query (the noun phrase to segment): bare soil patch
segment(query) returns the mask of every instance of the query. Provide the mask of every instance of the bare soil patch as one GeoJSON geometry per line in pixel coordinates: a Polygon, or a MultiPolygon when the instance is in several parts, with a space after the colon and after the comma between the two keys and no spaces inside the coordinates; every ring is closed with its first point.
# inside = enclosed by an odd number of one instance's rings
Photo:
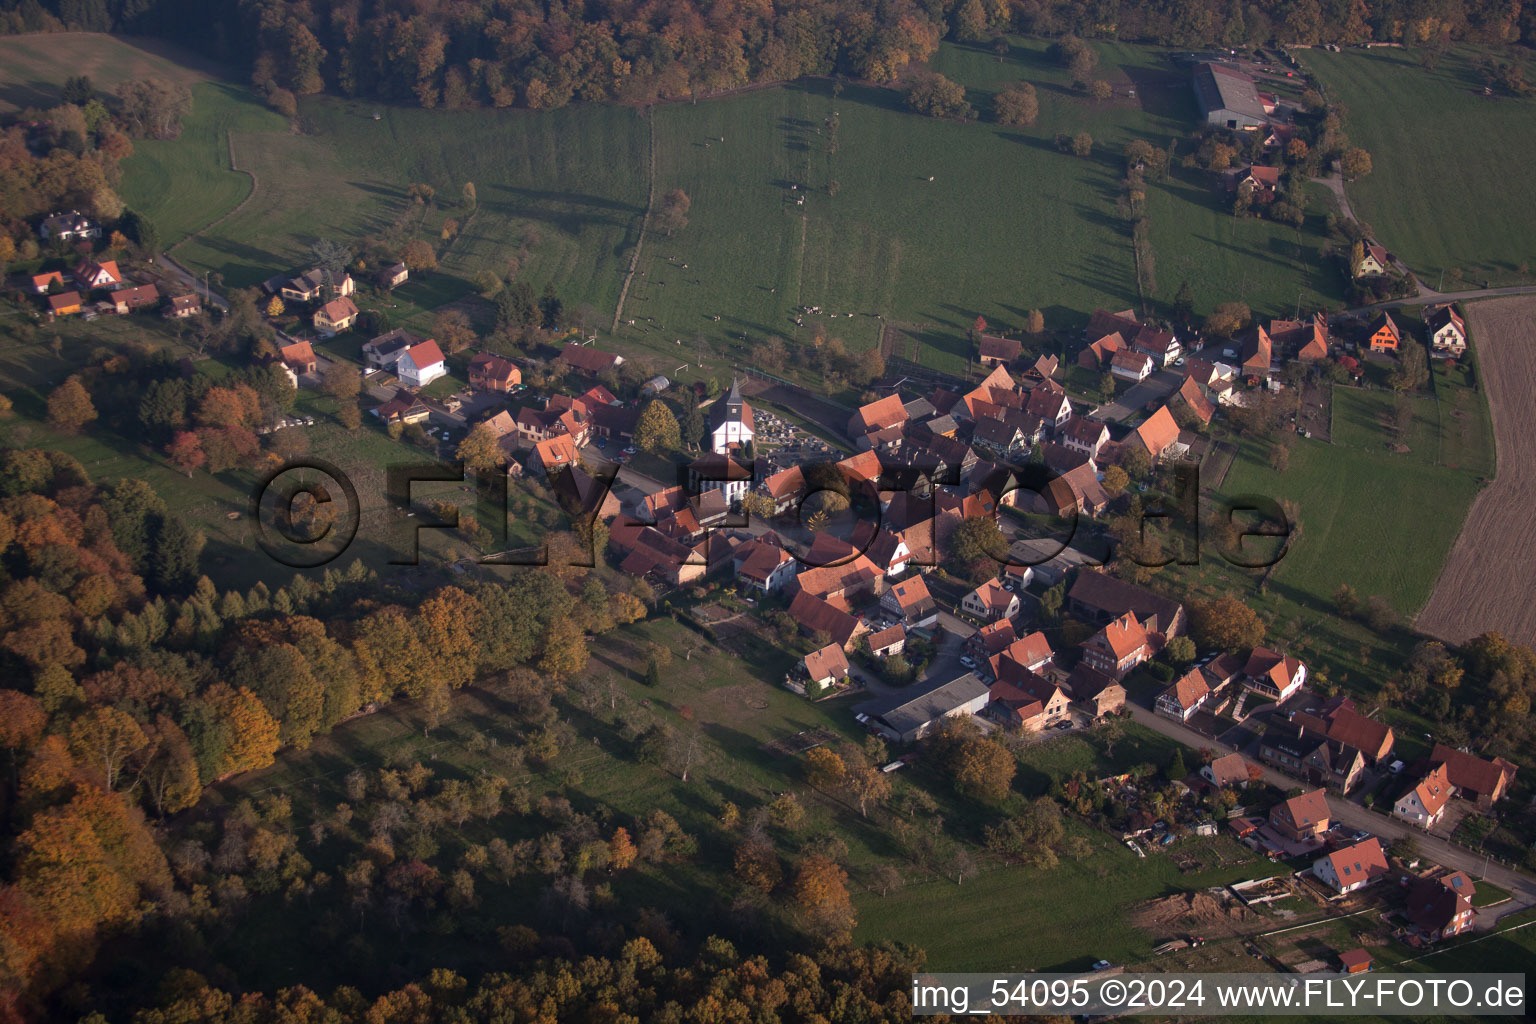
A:
{"type": "Polygon", "coordinates": [[[1536,602],[1530,601],[1530,581],[1536,578],[1536,449],[1536,389],[1536,297],[1519,296],[1468,304],[1467,322],[1478,356],[1481,381],[1487,392],[1496,445],[1496,477],[1476,498],[1432,594],[1415,623],[1421,631],[1455,644],[1489,630],[1497,630],[1512,642],[1536,644],[1536,602]]]}

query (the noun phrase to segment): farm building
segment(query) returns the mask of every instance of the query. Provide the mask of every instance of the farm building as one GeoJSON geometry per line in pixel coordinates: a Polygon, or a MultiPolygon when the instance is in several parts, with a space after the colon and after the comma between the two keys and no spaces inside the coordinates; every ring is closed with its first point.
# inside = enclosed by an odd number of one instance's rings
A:
{"type": "Polygon", "coordinates": [[[906,694],[858,705],[855,710],[866,721],[888,738],[900,742],[913,742],[925,736],[946,718],[976,714],[986,707],[991,691],[972,673],[968,673],[913,697],[906,694]]]}
{"type": "Polygon", "coordinates": [[[1266,125],[1268,118],[1252,77],[1231,68],[1213,63],[1196,64],[1193,70],[1193,85],[1197,103],[1207,123],[1231,129],[1251,129],[1266,125]]]}

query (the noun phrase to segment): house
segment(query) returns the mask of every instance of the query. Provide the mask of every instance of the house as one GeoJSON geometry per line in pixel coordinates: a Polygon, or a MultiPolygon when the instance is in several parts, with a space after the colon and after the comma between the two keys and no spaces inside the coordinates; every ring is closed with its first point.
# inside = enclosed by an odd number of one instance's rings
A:
{"type": "Polygon", "coordinates": [[[1496,757],[1491,761],[1479,758],[1472,754],[1437,743],[1430,756],[1430,762],[1442,764],[1446,767],[1448,781],[1467,799],[1475,801],[1480,809],[1487,810],[1505,795],[1518,769],[1516,765],[1501,757],[1496,757]]]}
{"type": "Polygon", "coordinates": [[[51,214],[41,222],[38,229],[39,236],[45,241],[55,240],[68,241],[79,239],[99,238],[102,232],[100,226],[88,217],[75,210],[51,214]]]}
{"type": "Polygon", "coordinates": [[[1363,254],[1359,262],[1354,269],[1354,277],[1359,278],[1373,278],[1387,276],[1391,263],[1390,255],[1384,247],[1374,243],[1367,243],[1363,248],[1363,254]]]}
{"type": "Polygon", "coordinates": [[[314,313],[312,320],[314,327],[325,336],[330,336],[350,329],[359,316],[359,310],[351,298],[339,297],[325,304],[314,313]]]}
{"type": "Polygon", "coordinates": [[[315,373],[317,365],[317,361],[311,345],[308,341],[298,341],[280,348],[279,353],[281,361],[298,375],[315,373]]]}
{"type": "Polygon", "coordinates": [[[979,340],[978,360],[984,368],[1007,364],[1018,358],[1022,352],[1022,346],[1019,341],[998,336],[983,334],[979,340]]]}
{"type": "Polygon", "coordinates": [[[711,409],[709,424],[712,451],[717,454],[725,454],[752,444],[755,435],[753,409],[742,397],[738,381],[733,379],[730,389],[716,400],[711,409]]]}
{"type": "Polygon", "coordinates": [[[1179,442],[1179,426],[1165,404],[1134,429],[1126,439],[1126,443],[1141,448],[1154,463],[1166,454],[1173,455],[1179,442]]]}
{"type": "Polygon", "coordinates": [[[1200,770],[1201,776],[1216,787],[1237,789],[1248,785],[1251,780],[1249,763],[1239,753],[1232,753],[1214,759],[1200,770]]]}
{"type": "Polygon", "coordinates": [[[1191,414],[1202,424],[1209,424],[1215,413],[1215,407],[1205,396],[1203,391],[1195,382],[1193,378],[1185,377],[1174,397],[1174,401],[1191,414]]]}
{"type": "Polygon", "coordinates": [[[1157,713],[1185,723],[1212,697],[1212,690],[1204,674],[1198,669],[1191,669],[1172,684],[1156,699],[1155,709],[1157,713]]]}
{"type": "Polygon", "coordinates": [[[1150,357],[1158,368],[1165,368],[1174,362],[1182,353],[1182,348],[1176,336],[1170,332],[1158,330],[1151,327],[1144,327],[1136,336],[1132,344],[1133,349],[1150,357]]]}
{"type": "Polygon", "coordinates": [[[893,429],[898,432],[908,420],[908,413],[899,395],[894,393],[860,407],[850,417],[847,430],[859,450],[867,450],[874,447],[878,436],[893,429]]]}
{"type": "Polygon", "coordinates": [[[395,370],[402,384],[408,387],[424,387],[447,373],[443,354],[435,340],[429,339],[405,350],[395,363],[395,370]]]}
{"type": "Polygon", "coordinates": [[[150,283],[142,285],[125,287],[113,291],[111,298],[116,314],[125,315],[138,310],[158,305],[161,297],[157,285],[150,283]]]}
{"type": "Polygon", "coordinates": [[[72,275],[79,288],[85,291],[100,289],[112,290],[122,286],[123,280],[121,273],[115,261],[98,262],[87,260],[74,269],[72,275]]]}
{"type": "Polygon", "coordinates": [[[579,456],[575,445],[570,435],[560,434],[546,439],[537,443],[528,457],[527,470],[535,476],[547,476],[551,471],[566,468],[578,464],[579,456]]]}
{"type": "Polygon", "coordinates": [[[481,352],[470,361],[468,368],[468,381],[472,387],[504,393],[510,391],[521,382],[521,373],[517,366],[509,360],[495,354],[481,352]]]}
{"type": "Polygon", "coordinates": [[[1255,326],[1243,343],[1241,351],[1241,369],[1246,374],[1266,379],[1271,371],[1273,359],[1273,340],[1263,326],[1255,326]]]}
{"type": "Polygon", "coordinates": [[[392,368],[403,354],[412,347],[422,344],[426,339],[412,333],[402,328],[396,328],[388,332],[373,338],[362,345],[362,353],[368,365],[378,369],[392,368]]]}
{"type": "Polygon", "coordinates": [[[51,271],[46,273],[33,276],[31,282],[34,290],[37,294],[46,295],[52,286],[56,286],[62,291],[65,286],[65,280],[61,271],[51,271]]]}
{"type": "Polygon", "coordinates": [[[56,317],[81,313],[81,295],[77,292],[71,291],[50,295],[47,300],[50,316],[56,317]]]}
{"type": "Polygon", "coordinates": [[[744,543],[733,553],[736,577],[748,586],[766,593],[772,593],[780,589],[793,579],[798,569],[798,561],[777,543],[777,535],[769,534],[762,538],[744,543]],[[770,543],[767,537],[772,537],[775,543],[770,543]]]}
{"type": "Polygon", "coordinates": [[[1076,617],[1085,621],[1103,623],[1131,611],[1148,631],[1162,633],[1171,638],[1186,633],[1187,617],[1182,603],[1097,570],[1087,569],[1080,571],[1068,593],[1068,610],[1076,617]]]}
{"type": "Polygon", "coordinates": [[[1056,441],[1070,449],[1084,453],[1091,459],[1096,457],[1101,449],[1110,439],[1110,433],[1106,424],[1101,421],[1074,414],[1056,432],[1056,441]]]}
{"type": "Polygon", "coordinates": [[[1068,676],[1065,685],[1074,703],[1095,719],[1123,709],[1126,701],[1126,692],[1123,686],[1111,677],[1099,672],[1081,661],[1068,676]]]}
{"type": "Polygon", "coordinates": [[[1423,940],[1438,941],[1462,933],[1470,928],[1475,914],[1473,902],[1477,888],[1464,872],[1457,871],[1438,878],[1419,878],[1409,886],[1405,907],[1406,916],[1423,940]]]}
{"type": "Polygon", "coordinates": [[[1122,349],[1113,353],[1110,362],[1110,372],[1114,377],[1139,383],[1153,372],[1154,366],[1152,357],[1142,352],[1129,349],[1122,349]]]}
{"type": "Polygon", "coordinates": [[[1372,323],[1368,330],[1368,345],[1371,352],[1397,352],[1401,339],[1401,331],[1388,313],[1383,311],[1372,323]]]}
{"type": "Polygon", "coordinates": [[[1030,448],[1030,443],[1018,425],[1004,420],[984,419],[977,422],[973,435],[973,443],[986,448],[1002,458],[1011,458],[1030,448]]]}
{"type": "Polygon", "coordinates": [[[371,412],[387,424],[398,422],[405,424],[414,424],[424,422],[430,418],[430,409],[418,398],[407,391],[401,390],[391,399],[374,408],[371,412]]]}
{"type": "Polygon", "coordinates": [[[830,643],[823,647],[806,655],[802,662],[806,675],[810,682],[822,686],[832,685],[848,676],[850,667],[842,647],[836,643],[830,643]]]}
{"type": "Polygon", "coordinates": [[[1342,952],[1339,956],[1340,965],[1344,974],[1355,974],[1368,972],[1372,969],[1373,958],[1369,951],[1362,947],[1342,952]]]}
{"type": "Polygon", "coordinates": [[[1271,166],[1252,165],[1239,169],[1231,178],[1231,187],[1240,193],[1246,188],[1251,198],[1262,204],[1273,202],[1277,196],[1280,188],[1280,168],[1271,166]]]}
{"type": "Polygon", "coordinates": [[[1244,686],[1258,694],[1278,703],[1284,702],[1297,692],[1305,682],[1307,673],[1306,666],[1297,659],[1262,647],[1254,648],[1242,671],[1244,686]]]}
{"type": "Polygon", "coordinates": [[[635,576],[655,575],[675,585],[689,584],[704,575],[707,565],[704,555],[653,527],[622,516],[616,517],[610,529],[609,545],[621,557],[620,570],[635,576]]]}
{"type": "Polygon", "coordinates": [[[1267,125],[1268,119],[1253,78],[1226,65],[1204,62],[1194,65],[1192,82],[1197,102],[1202,115],[1208,124],[1229,129],[1253,129],[1267,125]]]}
{"type": "Polygon", "coordinates": [[[1433,767],[1411,788],[1394,803],[1392,811],[1393,816],[1427,830],[1433,828],[1439,821],[1454,792],[1444,763],[1433,767]]]}
{"type": "Polygon", "coordinates": [[[1315,789],[1276,804],[1270,811],[1269,820],[1271,825],[1283,836],[1294,841],[1303,842],[1320,837],[1329,827],[1331,815],[1323,789],[1315,789]]]}
{"type": "Polygon", "coordinates": [[[622,356],[572,342],[566,345],[556,360],[566,369],[591,376],[595,376],[608,370],[617,368],[624,361],[622,356]]]}
{"type": "Polygon", "coordinates": [[[881,598],[880,604],[882,609],[895,616],[910,627],[920,627],[933,623],[937,617],[937,607],[922,577],[916,575],[908,579],[892,583],[881,598]]]}
{"type": "Polygon", "coordinates": [[[1059,365],[1059,359],[1054,355],[1042,355],[1028,368],[1021,374],[1021,382],[1027,387],[1032,387],[1036,384],[1051,381],[1059,365]]]}
{"type": "Polygon", "coordinates": [[[968,673],[914,696],[908,696],[904,693],[883,700],[867,702],[855,708],[856,713],[887,738],[899,742],[914,742],[930,732],[947,718],[978,714],[986,706],[990,698],[989,688],[972,673],[968,673]]]}
{"type": "Polygon", "coordinates": [[[868,626],[861,620],[823,598],[805,590],[800,590],[795,595],[788,608],[788,614],[796,621],[803,632],[812,636],[822,632],[845,650],[850,649],[857,638],[870,632],[868,626]]]}
{"type": "Polygon", "coordinates": [[[1395,743],[1395,734],[1390,726],[1362,714],[1356,710],[1353,701],[1346,697],[1335,697],[1324,706],[1321,717],[1327,736],[1358,748],[1370,763],[1378,764],[1390,754],[1395,743]]]}
{"type": "Polygon", "coordinates": [[[989,687],[989,704],[1006,723],[1020,726],[1028,731],[1038,732],[1066,719],[1070,712],[1070,702],[1064,689],[1039,675],[1010,665],[1008,675],[1000,678],[989,687]]]}
{"type": "Polygon", "coordinates": [[[877,658],[887,658],[901,653],[904,648],[906,637],[906,632],[903,625],[898,623],[890,627],[870,635],[869,642],[871,653],[877,658]]]}
{"type": "Polygon", "coordinates": [[[1431,352],[1436,355],[1458,357],[1464,353],[1467,346],[1467,335],[1465,323],[1452,304],[1445,304],[1432,307],[1426,312],[1425,321],[1431,352]]]}
{"type": "Polygon", "coordinates": [[[1119,352],[1125,350],[1126,346],[1123,335],[1118,332],[1112,332],[1095,340],[1080,351],[1077,360],[1079,366],[1089,370],[1098,371],[1119,352]]]}
{"type": "Polygon", "coordinates": [[[164,311],[165,317],[169,319],[184,319],[201,313],[202,309],[200,300],[196,294],[190,293],[170,297],[164,311]]]}
{"type": "Polygon", "coordinates": [[[405,263],[401,262],[387,267],[380,271],[376,276],[376,281],[379,287],[386,289],[392,289],[406,282],[410,276],[408,268],[405,263]]]}
{"type": "Polygon", "coordinates": [[[994,579],[984,583],[964,596],[960,607],[965,613],[981,619],[985,622],[991,622],[1001,618],[1011,618],[1019,613],[1020,600],[1017,594],[1004,589],[1000,581],[994,579]]]}
{"type": "Polygon", "coordinates": [[[855,526],[853,538],[855,545],[863,549],[863,554],[887,576],[892,578],[901,576],[906,570],[912,557],[912,552],[901,536],[885,526],[877,528],[866,521],[861,521],[855,526]]]}
{"type": "Polygon", "coordinates": [[[1132,612],[1126,612],[1106,625],[1083,644],[1083,659],[1095,669],[1117,680],[1153,655],[1153,646],[1146,630],[1132,612]]]}
{"type": "Polygon", "coordinates": [[[1262,760],[1279,765],[1295,774],[1302,776],[1315,785],[1333,785],[1347,793],[1364,769],[1364,758],[1357,749],[1329,739],[1320,731],[1309,727],[1298,720],[1300,715],[1291,719],[1272,723],[1261,736],[1259,755],[1262,760]]]}
{"type": "MultiPolygon", "coordinates": [[[[599,519],[608,520],[618,515],[621,509],[621,502],[612,492],[611,481],[604,481],[590,474],[578,464],[550,473],[549,480],[558,503],[578,517],[594,514],[599,519]]],[[[511,451],[503,447],[510,457],[511,451]]]]}
{"type": "Polygon", "coordinates": [[[755,489],[769,498],[773,503],[773,515],[780,515],[796,504],[803,494],[805,486],[802,467],[795,465],[764,477],[757,485],[755,489]]]}
{"type": "Polygon", "coordinates": [[[1390,871],[1378,838],[1373,837],[1332,852],[1314,861],[1312,868],[1313,875],[1321,882],[1341,895],[1350,893],[1366,886],[1390,871]]]}
{"type": "Polygon", "coordinates": [[[1268,331],[1272,344],[1291,354],[1297,359],[1306,362],[1320,361],[1328,356],[1330,342],[1326,316],[1320,312],[1315,314],[1310,321],[1271,320],[1268,331]]]}
{"type": "MultiPolygon", "coordinates": [[[[1023,637],[1012,640],[993,658],[993,671],[996,676],[1002,659],[1007,659],[1023,669],[1032,672],[1037,672],[1051,664],[1054,658],[1054,653],[1044,633],[1040,631],[1035,631],[1023,637]]],[[[1008,620],[1000,620],[999,625],[1008,620]]]]}

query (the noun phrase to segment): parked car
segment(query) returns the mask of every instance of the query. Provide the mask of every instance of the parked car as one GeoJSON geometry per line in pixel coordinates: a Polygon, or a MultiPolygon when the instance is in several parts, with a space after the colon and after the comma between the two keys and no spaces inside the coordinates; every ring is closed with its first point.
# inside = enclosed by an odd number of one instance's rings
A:
{"type": "Polygon", "coordinates": [[[1123,841],[1127,847],[1139,858],[1145,858],[1145,853],[1133,840],[1127,839],[1123,841]]]}
{"type": "Polygon", "coordinates": [[[633,446],[629,446],[622,449],[622,454],[631,456],[637,453],[638,449],[633,446]]]}
{"type": "Polygon", "coordinates": [[[1073,727],[1073,723],[1069,720],[1064,720],[1058,723],[1053,727],[1059,730],[1069,730],[1073,727]]]}
{"type": "Polygon", "coordinates": [[[1103,971],[1109,969],[1112,965],[1110,961],[1101,959],[1094,962],[1092,966],[1092,971],[1103,971]]]}
{"type": "Polygon", "coordinates": [[[968,656],[961,656],[960,661],[961,665],[969,669],[975,668],[977,664],[975,660],[968,656]]]}

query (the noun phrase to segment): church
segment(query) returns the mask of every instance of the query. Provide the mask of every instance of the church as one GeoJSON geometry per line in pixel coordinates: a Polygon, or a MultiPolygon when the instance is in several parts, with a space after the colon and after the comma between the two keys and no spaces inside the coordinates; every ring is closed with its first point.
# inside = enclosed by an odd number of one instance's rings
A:
{"type": "Polygon", "coordinates": [[[744,450],[754,437],[753,410],[742,398],[737,380],[733,379],[731,388],[714,403],[711,409],[710,422],[713,453],[744,455],[744,450]]]}
{"type": "Polygon", "coordinates": [[[693,486],[699,491],[722,490],[727,503],[733,504],[747,492],[752,482],[752,472],[747,449],[754,439],[753,410],[742,398],[737,381],[733,379],[731,388],[711,405],[709,421],[711,452],[696,460],[689,467],[693,486]]]}

